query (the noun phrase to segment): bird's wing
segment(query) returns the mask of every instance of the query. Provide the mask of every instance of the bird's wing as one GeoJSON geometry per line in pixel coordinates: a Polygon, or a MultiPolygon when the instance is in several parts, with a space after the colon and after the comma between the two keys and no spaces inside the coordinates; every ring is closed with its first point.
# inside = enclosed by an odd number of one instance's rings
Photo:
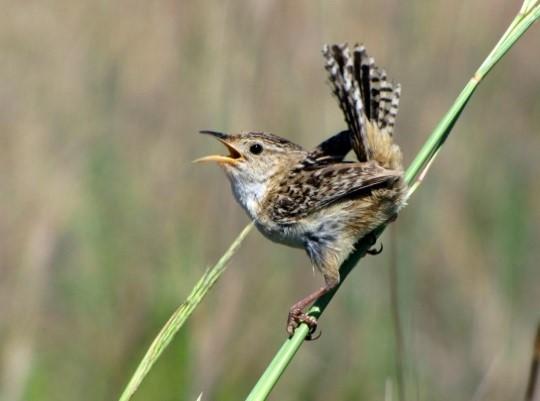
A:
{"type": "Polygon", "coordinates": [[[346,155],[352,148],[350,134],[350,130],[344,130],[324,141],[308,154],[308,158],[314,161],[317,166],[319,167],[324,164],[334,163],[343,161],[343,160],[346,155]]]}
{"type": "Polygon", "coordinates": [[[374,189],[390,185],[402,176],[399,172],[385,169],[374,163],[338,163],[314,169],[291,170],[290,174],[272,195],[272,201],[268,204],[272,204],[271,216],[272,220],[281,224],[290,224],[319,210],[330,205],[343,200],[368,195],[374,189]]]}

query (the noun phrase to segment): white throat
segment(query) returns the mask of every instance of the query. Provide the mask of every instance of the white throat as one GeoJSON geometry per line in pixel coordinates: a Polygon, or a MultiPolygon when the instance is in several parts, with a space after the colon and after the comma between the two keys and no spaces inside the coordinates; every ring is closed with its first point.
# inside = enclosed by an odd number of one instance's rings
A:
{"type": "Polygon", "coordinates": [[[244,181],[241,185],[232,177],[230,177],[231,185],[234,195],[237,200],[252,219],[256,220],[259,213],[260,205],[266,193],[267,186],[265,181],[249,182],[244,181]]]}

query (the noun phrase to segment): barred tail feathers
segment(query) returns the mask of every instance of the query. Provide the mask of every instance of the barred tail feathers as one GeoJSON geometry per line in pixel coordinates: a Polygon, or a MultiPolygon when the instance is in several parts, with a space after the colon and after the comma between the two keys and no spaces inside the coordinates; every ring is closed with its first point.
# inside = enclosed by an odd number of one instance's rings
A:
{"type": "Polygon", "coordinates": [[[360,161],[376,160],[381,166],[392,169],[402,168],[401,161],[401,153],[398,146],[393,143],[392,135],[398,111],[401,88],[399,84],[391,83],[388,79],[385,70],[375,65],[374,59],[368,56],[364,46],[356,45],[353,50],[352,58],[347,44],[324,46],[323,53],[326,59],[326,68],[329,74],[331,86],[343,112],[351,134],[352,146],[360,161]]]}
{"type": "Polygon", "coordinates": [[[346,44],[329,46],[325,45],[323,49],[323,54],[326,60],[325,67],[329,75],[329,81],[333,92],[344,115],[346,122],[351,133],[351,138],[352,146],[356,154],[359,161],[366,161],[372,158],[371,151],[369,147],[366,129],[366,117],[358,83],[354,76],[354,67],[348,46],[346,44]]]}

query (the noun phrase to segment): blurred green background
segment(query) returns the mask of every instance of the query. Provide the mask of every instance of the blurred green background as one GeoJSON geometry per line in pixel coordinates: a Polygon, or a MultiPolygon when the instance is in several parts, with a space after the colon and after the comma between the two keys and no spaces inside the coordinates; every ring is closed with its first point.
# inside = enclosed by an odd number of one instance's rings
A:
{"type": "MultiPolygon", "coordinates": [[[[213,264],[248,220],[234,201],[224,175],[216,167],[191,164],[192,159],[221,149],[218,143],[196,133],[200,129],[270,131],[310,148],[345,125],[327,85],[320,49],[325,42],[363,42],[374,57],[404,89],[396,135],[407,164],[519,9],[520,2],[503,0],[415,1],[270,1],[7,1],[2,2],[0,25],[0,400],[104,400],[117,398],[150,342],[208,265],[213,264]]],[[[381,256],[365,258],[349,278],[321,321],[322,338],[303,347],[269,399],[276,400],[380,400],[395,383],[395,337],[392,324],[389,287],[390,245],[396,237],[399,296],[405,343],[404,378],[409,400],[509,400],[523,397],[540,302],[540,182],[540,69],[538,25],[533,27],[476,92],[421,189],[415,194],[395,225],[395,238],[388,229],[383,239],[386,249],[381,256]]],[[[284,339],[286,314],[290,304],[322,283],[303,252],[276,245],[254,232],[235,256],[230,267],[142,385],[134,400],[195,400],[201,391],[205,400],[242,400],[284,339]]]]}

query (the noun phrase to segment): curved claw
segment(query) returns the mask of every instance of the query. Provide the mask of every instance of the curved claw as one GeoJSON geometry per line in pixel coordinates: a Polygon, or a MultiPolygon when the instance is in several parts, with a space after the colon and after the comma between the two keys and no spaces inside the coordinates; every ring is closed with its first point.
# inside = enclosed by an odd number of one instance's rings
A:
{"type": "Polygon", "coordinates": [[[310,326],[310,331],[306,337],[305,340],[308,341],[313,341],[317,340],[321,337],[322,333],[322,330],[319,330],[319,331],[315,337],[314,335],[316,331],[317,327],[316,326],[312,328],[310,326]]]}
{"type": "Polygon", "coordinates": [[[287,324],[287,332],[289,335],[289,337],[292,337],[296,329],[301,323],[305,323],[309,327],[309,331],[305,339],[308,341],[310,341],[318,339],[322,333],[320,332],[316,337],[314,335],[317,329],[317,320],[315,317],[308,315],[299,309],[294,309],[289,312],[287,324]]]}
{"type": "Polygon", "coordinates": [[[373,248],[371,248],[365,252],[368,254],[371,255],[376,255],[380,254],[383,250],[383,245],[381,242],[379,249],[373,248]]]}

